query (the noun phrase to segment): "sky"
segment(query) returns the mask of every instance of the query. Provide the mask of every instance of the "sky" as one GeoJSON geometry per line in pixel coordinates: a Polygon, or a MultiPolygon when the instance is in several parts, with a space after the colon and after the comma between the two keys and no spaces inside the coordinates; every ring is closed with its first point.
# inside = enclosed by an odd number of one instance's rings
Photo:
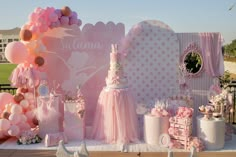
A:
{"type": "Polygon", "coordinates": [[[0,16],[0,29],[9,29],[23,26],[28,20],[28,15],[33,12],[36,7],[46,8],[47,7],[53,7],[57,9],[61,8],[64,6],[69,6],[72,10],[77,12],[80,18],[83,22],[83,24],[88,23],[96,24],[97,22],[101,21],[105,23],[112,21],[115,23],[121,23],[125,24],[126,33],[136,24],[145,20],[158,20],[163,22],[170,26],[176,33],[187,32],[220,32],[225,40],[225,44],[229,44],[232,40],[236,39],[236,6],[231,10],[229,12],[229,8],[236,3],[236,0],[115,0],[117,1],[111,0],[5,0],[0,6],[1,13],[0,16]]]}

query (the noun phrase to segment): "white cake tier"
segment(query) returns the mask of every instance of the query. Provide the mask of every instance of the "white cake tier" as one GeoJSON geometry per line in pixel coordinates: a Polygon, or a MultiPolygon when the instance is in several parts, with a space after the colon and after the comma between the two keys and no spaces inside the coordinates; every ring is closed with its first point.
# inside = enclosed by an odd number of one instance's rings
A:
{"type": "Polygon", "coordinates": [[[169,117],[159,117],[153,116],[149,114],[144,116],[144,139],[146,143],[155,145],[159,145],[160,135],[164,133],[168,134],[169,122],[169,117]]]}
{"type": "Polygon", "coordinates": [[[106,83],[107,87],[114,88],[124,88],[128,86],[128,79],[126,77],[116,76],[108,76],[106,79],[106,83]]]}
{"type": "Polygon", "coordinates": [[[224,119],[211,119],[209,120],[201,117],[197,117],[197,136],[203,140],[206,148],[208,150],[214,150],[221,149],[224,147],[225,141],[225,123],[224,119]]]}

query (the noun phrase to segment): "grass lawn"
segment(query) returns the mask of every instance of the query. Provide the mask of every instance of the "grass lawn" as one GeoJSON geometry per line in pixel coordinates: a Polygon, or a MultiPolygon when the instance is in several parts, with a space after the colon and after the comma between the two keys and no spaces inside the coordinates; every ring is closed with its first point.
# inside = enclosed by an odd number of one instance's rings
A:
{"type": "Polygon", "coordinates": [[[10,82],[8,79],[12,72],[14,70],[17,65],[15,64],[0,63],[0,84],[7,83],[9,84],[10,82]]]}

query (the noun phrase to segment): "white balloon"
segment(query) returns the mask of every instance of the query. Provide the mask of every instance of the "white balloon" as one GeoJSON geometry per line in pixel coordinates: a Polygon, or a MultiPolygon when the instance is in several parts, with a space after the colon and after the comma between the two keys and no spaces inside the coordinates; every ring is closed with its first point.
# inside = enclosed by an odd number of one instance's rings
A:
{"type": "Polygon", "coordinates": [[[24,99],[20,102],[20,106],[23,106],[21,107],[25,109],[29,107],[29,101],[25,99],[24,99]]]}

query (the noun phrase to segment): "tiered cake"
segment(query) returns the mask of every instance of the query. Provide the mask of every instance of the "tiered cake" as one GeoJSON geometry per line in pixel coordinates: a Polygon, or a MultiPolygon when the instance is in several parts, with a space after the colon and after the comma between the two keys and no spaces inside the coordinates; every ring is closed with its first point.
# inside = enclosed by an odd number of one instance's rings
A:
{"type": "Polygon", "coordinates": [[[117,45],[112,45],[112,51],[110,54],[110,68],[108,72],[108,75],[106,79],[106,86],[100,93],[97,106],[93,125],[92,134],[92,138],[99,140],[104,140],[108,143],[121,143],[123,144],[131,142],[137,142],[138,140],[137,121],[137,117],[135,108],[135,104],[130,90],[128,87],[128,80],[124,74],[123,69],[121,63],[121,55],[122,54],[118,53],[117,45]]]}
{"type": "Polygon", "coordinates": [[[108,72],[108,76],[106,78],[106,84],[108,88],[126,88],[128,85],[128,80],[124,73],[123,68],[121,64],[121,53],[119,53],[117,52],[118,48],[117,45],[112,45],[112,52],[110,54],[110,68],[108,72]]]}

